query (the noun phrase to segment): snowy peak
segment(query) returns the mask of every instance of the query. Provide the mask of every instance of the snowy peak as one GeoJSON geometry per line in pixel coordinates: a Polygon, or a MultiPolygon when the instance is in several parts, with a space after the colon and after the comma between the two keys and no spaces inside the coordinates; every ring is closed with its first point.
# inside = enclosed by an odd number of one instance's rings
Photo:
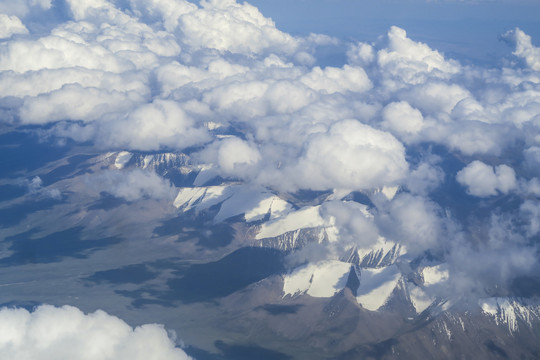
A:
{"type": "Polygon", "coordinates": [[[396,288],[401,277],[401,274],[399,270],[396,266],[388,266],[388,267],[377,269],[361,269],[360,284],[357,293],[357,302],[366,309],[372,311],[377,311],[387,303],[396,288]]]}
{"type": "Polygon", "coordinates": [[[289,274],[284,276],[283,292],[285,296],[290,295],[307,294],[313,297],[331,297],[345,288],[349,280],[349,275],[352,269],[354,269],[352,265],[347,263],[332,260],[315,263],[311,263],[297,268],[289,274]]]}
{"type": "Polygon", "coordinates": [[[357,248],[352,249],[346,261],[355,264],[363,268],[379,268],[394,265],[398,258],[406,253],[406,248],[402,245],[388,240],[383,237],[379,237],[377,241],[369,247],[357,249],[357,248]]]}
{"type": "Polygon", "coordinates": [[[124,151],[117,153],[115,160],[114,165],[117,169],[121,169],[125,167],[126,165],[131,159],[133,155],[132,153],[124,151]]]}
{"type": "Polygon", "coordinates": [[[324,219],[323,219],[320,213],[320,206],[309,206],[298,210],[289,212],[280,217],[268,222],[263,223],[260,230],[255,239],[273,238],[294,231],[301,229],[312,228],[327,227],[332,226],[324,219]]]}
{"type": "Polygon", "coordinates": [[[208,187],[181,188],[178,193],[174,201],[173,205],[185,212],[195,208],[199,211],[203,210],[223,202],[234,194],[235,188],[231,186],[210,186],[208,187]]]}
{"type": "Polygon", "coordinates": [[[305,294],[315,297],[331,297],[345,288],[349,288],[356,297],[357,303],[367,310],[372,311],[377,311],[387,304],[398,285],[402,276],[398,268],[394,266],[378,269],[361,269],[352,264],[344,262],[331,260],[307,264],[297,268],[283,277],[283,290],[284,296],[292,296],[305,294]]]}
{"type": "Polygon", "coordinates": [[[264,238],[259,240],[259,246],[263,247],[276,249],[284,251],[289,251],[303,248],[305,246],[310,243],[316,243],[320,244],[327,243],[329,240],[326,229],[317,227],[318,228],[307,228],[290,231],[276,237],[272,237],[264,238]]]}
{"type": "Polygon", "coordinates": [[[271,220],[291,210],[291,205],[274,194],[263,188],[256,188],[243,185],[234,184],[232,185],[209,186],[205,187],[180,188],[177,196],[174,202],[174,206],[185,212],[193,209],[197,211],[202,211],[216,205],[220,205],[220,209],[214,219],[216,223],[243,214],[247,222],[251,222],[264,219],[266,216],[271,220]]]}
{"type": "Polygon", "coordinates": [[[169,153],[147,154],[133,153],[125,151],[122,151],[117,153],[113,153],[114,161],[114,167],[117,169],[122,169],[128,167],[136,167],[154,171],[159,174],[163,175],[172,170],[180,171],[182,173],[188,173],[199,170],[191,161],[190,157],[188,155],[181,153],[169,153]]]}
{"type": "Polygon", "coordinates": [[[493,318],[498,325],[504,324],[508,326],[508,330],[512,333],[519,331],[519,324],[525,324],[529,327],[532,327],[534,322],[540,321],[540,305],[526,302],[523,300],[508,298],[495,297],[493,298],[481,299],[478,303],[484,313],[493,318]]]}
{"type": "Polygon", "coordinates": [[[440,264],[435,266],[427,266],[422,269],[421,273],[423,280],[425,286],[429,286],[438,284],[447,281],[449,278],[449,272],[448,268],[446,264],[440,264]]]}

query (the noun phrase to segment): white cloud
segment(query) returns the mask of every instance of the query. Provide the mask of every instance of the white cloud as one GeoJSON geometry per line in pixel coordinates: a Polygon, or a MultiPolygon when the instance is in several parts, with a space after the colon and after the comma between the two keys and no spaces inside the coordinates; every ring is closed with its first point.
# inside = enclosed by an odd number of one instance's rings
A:
{"type": "Polygon", "coordinates": [[[77,84],[71,85],[64,85],[61,89],[52,91],[39,96],[26,98],[20,112],[20,119],[23,123],[30,124],[42,124],[64,120],[82,120],[88,122],[98,120],[111,113],[117,113],[121,114],[134,107],[137,103],[142,101],[138,93],[134,93],[131,99],[129,93],[125,93],[114,91],[109,91],[97,88],[85,88],[77,84]]]}
{"type": "Polygon", "coordinates": [[[432,49],[427,45],[419,42],[415,42],[408,38],[405,30],[395,26],[392,26],[388,33],[388,50],[381,50],[378,56],[378,61],[381,66],[385,67],[392,64],[399,75],[405,75],[403,79],[407,79],[405,70],[412,68],[416,68],[421,71],[426,72],[433,72],[438,76],[444,77],[448,74],[456,73],[460,69],[458,63],[452,60],[448,61],[444,59],[444,56],[437,51],[432,49]]]}
{"type": "Polygon", "coordinates": [[[505,194],[516,188],[517,184],[515,173],[513,169],[506,165],[500,165],[495,167],[495,168],[480,161],[475,160],[458,172],[456,178],[458,182],[467,188],[467,192],[473,196],[484,197],[496,195],[500,192],[505,194]]]}
{"type": "Polygon", "coordinates": [[[351,247],[368,248],[377,242],[379,235],[378,229],[374,222],[373,217],[368,211],[366,206],[355,202],[329,201],[324,203],[320,210],[322,217],[330,224],[336,227],[338,242],[330,245],[334,247],[339,247],[342,249],[334,249],[328,255],[341,254],[338,250],[349,250],[351,247]]]}
{"type": "Polygon", "coordinates": [[[31,194],[35,194],[36,193],[41,189],[42,185],[42,179],[39,177],[37,176],[31,179],[28,183],[28,189],[31,194]]]}
{"type": "Polygon", "coordinates": [[[216,110],[226,115],[241,119],[247,121],[255,117],[259,117],[276,114],[289,114],[298,111],[317,99],[316,94],[309,88],[300,82],[296,81],[282,80],[278,81],[271,79],[261,81],[255,80],[240,81],[236,80],[217,86],[204,94],[203,101],[216,110]]]}
{"type": "Polygon", "coordinates": [[[526,221],[526,229],[529,236],[534,236],[540,232],[540,202],[533,200],[526,200],[520,207],[521,214],[526,221]]]}
{"type": "Polygon", "coordinates": [[[28,30],[18,17],[13,15],[11,16],[4,14],[0,14],[0,39],[8,38],[16,34],[27,34],[28,30]]]}
{"type": "Polygon", "coordinates": [[[236,137],[228,137],[215,142],[209,146],[200,154],[200,158],[206,163],[215,164],[219,172],[226,177],[231,177],[250,178],[254,176],[256,172],[256,167],[261,159],[261,155],[257,148],[254,144],[236,137]]]}
{"type": "Polygon", "coordinates": [[[500,155],[504,148],[512,143],[516,139],[516,135],[512,128],[507,126],[498,124],[490,125],[476,121],[467,121],[444,124],[437,124],[431,130],[434,132],[427,136],[434,136],[431,138],[445,145],[450,149],[457,150],[466,155],[478,155],[483,154],[496,155],[500,155]]]}
{"type": "Polygon", "coordinates": [[[290,53],[294,52],[298,46],[298,41],[290,35],[278,30],[272,20],[263,16],[258,9],[247,3],[239,4],[234,0],[210,0],[201,2],[202,8],[181,16],[179,24],[183,37],[183,42],[195,49],[207,48],[251,55],[267,52],[290,53]]]}
{"type": "Polygon", "coordinates": [[[445,174],[443,170],[439,167],[429,163],[430,162],[421,162],[416,168],[412,170],[407,178],[406,183],[407,187],[411,192],[416,194],[425,195],[436,189],[444,180],[445,174]]]}
{"type": "Polygon", "coordinates": [[[21,186],[27,187],[29,194],[33,196],[44,198],[49,198],[57,200],[61,200],[62,194],[60,190],[56,188],[47,187],[43,187],[43,180],[38,176],[36,176],[31,179],[25,179],[18,184],[21,186]]]}
{"type": "Polygon", "coordinates": [[[260,155],[257,149],[251,144],[237,138],[229,138],[224,140],[219,144],[219,148],[216,162],[221,169],[227,174],[234,174],[240,171],[239,168],[244,167],[250,167],[256,165],[260,160],[260,155]]]}
{"type": "Polygon", "coordinates": [[[149,104],[144,104],[136,108],[124,117],[110,122],[106,121],[100,122],[99,129],[100,138],[96,141],[103,146],[143,150],[156,150],[166,148],[182,149],[207,142],[210,138],[205,128],[197,125],[193,119],[187,114],[177,102],[166,100],[156,100],[149,104]]]}
{"type": "MultiPolygon", "coordinates": [[[[475,226],[474,233],[465,235],[474,237],[474,241],[462,235],[455,238],[449,243],[450,251],[447,260],[450,265],[450,281],[452,285],[450,291],[465,295],[471,293],[481,297],[491,293],[494,287],[507,292],[512,281],[520,276],[533,273],[537,263],[536,252],[533,247],[528,245],[523,233],[514,227],[517,219],[512,219],[511,215],[492,213],[490,217],[484,222],[475,226]]],[[[519,217],[519,223],[523,224],[523,219],[527,220],[527,209],[523,208],[519,217]]]]}
{"type": "Polygon", "coordinates": [[[486,112],[485,107],[480,104],[477,100],[471,97],[468,97],[461,100],[452,108],[451,113],[452,118],[460,120],[478,121],[482,121],[488,123],[490,122],[490,118],[487,116],[486,112]]]}
{"type": "Polygon", "coordinates": [[[527,65],[527,66],[536,71],[540,71],[540,49],[532,45],[531,37],[518,28],[509,31],[502,36],[515,44],[515,50],[513,53],[514,55],[523,59],[527,65]]]}
{"type": "Polygon", "coordinates": [[[310,188],[316,190],[323,190],[335,188],[355,190],[363,190],[398,184],[405,178],[408,170],[408,165],[405,159],[405,150],[402,144],[390,134],[373,128],[354,120],[346,120],[335,123],[326,133],[317,133],[310,136],[296,165],[289,169],[288,176],[301,188],[310,188]]]}
{"type": "Polygon", "coordinates": [[[24,309],[12,308],[0,308],[0,357],[4,359],[30,359],[34,360],[57,359],[88,360],[134,360],[138,359],[151,360],[177,360],[190,359],[183,350],[177,348],[162,326],[155,324],[147,324],[133,328],[120,319],[99,310],[93,313],[85,314],[75,307],[65,306],[59,308],[48,305],[43,305],[30,312],[24,309]]]}
{"type": "Polygon", "coordinates": [[[183,0],[152,0],[148,1],[144,0],[129,0],[129,3],[133,11],[140,16],[148,19],[148,21],[153,22],[161,20],[166,30],[172,32],[178,25],[180,17],[183,15],[197,11],[198,7],[194,4],[183,0]]]}
{"type": "Polygon", "coordinates": [[[30,71],[20,74],[9,71],[4,72],[0,72],[0,96],[5,97],[11,96],[20,98],[29,97],[34,97],[40,95],[46,95],[67,85],[68,88],[78,85],[86,89],[90,88],[99,89],[105,91],[133,94],[132,96],[138,95],[143,98],[149,97],[148,78],[143,74],[134,72],[119,74],[97,70],[78,67],[72,67],[63,69],[45,69],[34,71],[30,71]]]}
{"type": "Polygon", "coordinates": [[[408,101],[411,105],[419,109],[423,112],[429,114],[445,113],[449,114],[460,101],[471,96],[468,90],[456,84],[451,84],[451,85],[441,82],[429,82],[407,90],[401,93],[401,98],[408,101]]]}
{"type": "Polygon", "coordinates": [[[405,101],[393,102],[389,104],[383,109],[382,118],[383,120],[382,127],[389,130],[394,134],[407,138],[408,136],[416,134],[423,129],[423,117],[420,111],[412,107],[405,101]]]}
{"type": "Polygon", "coordinates": [[[376,218],[376,222],[383,235],[405,245],[409,254],[419,254],[425,250],[437,248],[445,237],[445,223],[441,215],[442,211],[437,204],[421,196],[417,196],[405,193],[396,196],[390,203],[386,213],[382,213],[376,218]]]}
{"type": "Polygon", "coordinates": [[[364,70],[362,68],[346,65],[342,68],[328,67],[323,70],[319,67],[314,67],[311,72],[303,76],[301,80],[303,83],[315,90],[324,91],[329,94],[337,92],[344,92],[349,91],[362,93],[371,89],[372,88],[372,84],[364,70]]]}
{"type": "Polygon", "coordinates": [[[135,201],[141,199],[149,198],[157,200],[174,200],[176,191],[169,181],[152,172],[136,168],[134,169],[121,171],[117,170],[107,170],[85,176],[84,180],[90,190],[98,194],[101,192],[106,192],[116,197],[124,199],[128,201],[135,201]]]}
{"type": "MultiPolygon", "coordinates": [[[[73,34],[75,36],[70,39],[65,36],[52,35],[35,40],[19,40],[2,44],[4,56],[0,57],[0,70],[10,70],[19,73],[44,69],[58,69],[78,66],[89,69],[98,69],[113,72],[120,72],[134,68],[132,64],[126,60],[117,58],[102,46],[89,44],[85,41],[79,35],[73,34]]],[[[94,26],[89,24],[86,26],[94,26]]]]}
{"type": "Polygon", "coordinates": [[[82,20],[93,16],[100,17],[112,17],[120,15],[121,17],[122,15],[108,0],[66,0],[69,7],[75,20],[82,20]]]}
{"type": "Polygon", "coordinates": [[[453,60],[446,60],[442,54],[423,43],[416,42],[408,38],[405,30],[393,25],[388,32],[384,43],[372,46],[365,44],[360,44],[356,45],[349,50],[348,54],[350,61],[358,62],[362,65],[367,65],[373,61],[378,68],[377,70],[384,86],[390,89],[395,90],[407,85],[421,84],[430,79],[447,79],[461,70],[459,63],[453,60]]]}
{"type": "Polygon", "coordinates": [[[365,43],[359,43],[357,44],[353,44],[347,52],[347,56],[350,63],[353,64],[367,65],[374,61],[375,57],[375,52],[374,47],[370,45],[365,43]]]}

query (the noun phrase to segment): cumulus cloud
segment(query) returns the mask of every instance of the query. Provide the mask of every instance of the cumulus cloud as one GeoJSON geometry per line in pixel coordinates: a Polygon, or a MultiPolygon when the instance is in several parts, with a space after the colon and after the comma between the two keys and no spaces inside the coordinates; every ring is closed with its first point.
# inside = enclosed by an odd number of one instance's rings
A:
{"type": "Polygon", "coordinates": [[[280,114],[289,114],[300,110],[308,105],[317,99],[314,91],[303,84],[297,81],[282,80],[278,81],[270,79],[265,81],[254,80],[240,81],[237,80],[230,83],[226,83],[221,86],[217,86],[204,94],[203,101],[208,104],[217,111],[224,114],[229,118],[234,117],[247,121],[255,117],[280,114]]]}
{"type": "Polygon", "coordinates": [[[5,14],[0,14],[0,39],[8,38],[16,34],[27,34],[28,30],[18,17],[14,15],[10,16],[5,14]]]}
{"type": "Polygon", "coordinates": [[[171,33],[178,26],[180,18],[183,15],[197,11],[198,7],[193,3],[182,0],[153,0],[149,1],[141,0],[130,0],[129,3],[132,11],[148,23],[152,23],[158,21],[162,21],[165,29],[171,33]]]}
{"type": "Polygon", "coordinates": [[[406,138],[410,135],[413,135],[419,132],[423,126],[423,115],[419,110],[412,107],[405,100],[400,102],[393,102],[385,106],[382,115],[383,122],[382,123],[383,128],[389,129],[394,133],[406,138]]]}
{"type": "Polygon", "coordinates": [[[227,176],[232,176],[251,177],[256,165],[261,160],[261,156],[257,148],[252,144],[236,137],[230,137],[221,140],[208,147],[201,155],[204,161],[216,165],[221,173],[227,176]]]}
{"type": "Polygon", "coordinates": [[[207,48],[251,55],[267,51],[291,53],[298,47],[298,41],[290,35],[278,30],[272,20],[263,16],[257,8],[247,3],[239,4],[234,0],[210,0],[201,2],[202,8],[188,13],[180,17],[179,26],[183,35],[183,41],[193,49],[207,48]]]}
{"type": "Polygon", "coordinates": [[[110,123],[106,122],[100,124],[101,143],[105,145],[131,149],[154,150],[165,148],[181,149],[206,142],[210,139],[206,129],[200,125],[196,125],[194,120],[187,114],[177,102],[166,100],[156,100],[152,103],[141,105],[129,113],[123,118],[110,123]]]}
{"type": "Polygon", "coordinates": [[[456,84],[448,84],[440,82],[431,82],[411,88],[407,91],[402,93],[401,97],[409,102],[413,106],[428,114],[446,113],[446,114],[450,113],[459,102],[464,99],[470,97],[470,93],[462,87],[456,84]]]}
{"type": "Polygon", "coordinates": [[[536,71],[540,71],[540,49],[532,45],[531,37],[518,28],[509,31],[503,35],[503,38],[507,39],[515,44],[515,51],[512,53],[516,56],[523,59],[527,66],[536,71]]]}
{"type": "Polygon", "coordinates": [[[79,66],[88,69],[100,69],[112,72],[120,72],[131,68],[132,64],[127,61],[117,58],[103,47],[97,44],[93,45],[84,40],[76,31],[81,32],[96,29],[90,24],[86,25],[80,24],[77,29],[74,24],[70,24],[71,29],[58,29],[55,34],[35,40],[23,39],[3,44],[3,51],[4,55],[0,60],[0,70],[8,70],[20,73],[45,69],[59,69],[79,66]]]}
{"type": "Polygon", "coordinates": [[[515,172],[512,168],[506,165],[500,165],[495,167],[495,168],[478,160],[475,160],[458,172],[456,178],[458,182],[467,188],[467,192],[473,196],[484,197],[497,195],[499,192],[505,194],[516,188],[517,184],[515,172]]]}
{"type": "Polygon", "coordinates": [[[405,158],[405,148],[397,139],[390,134],[373,128],[354,120],[345,120],[335,123],[327,132],[313,134],[307,143],[296,165],[290,168],[291,176],[302,187],[310,188],[314,190],[323,190],[335,188],[355,190],[363,190],[375,188],[387,185],[395,185],[400,183],[406,175],[408,170],[408,164],[405,158]]]}
{"type": "Polygon", "coordinates": [[[24,309],[14,308],[0,308],[0,357],[8,359],[32,359],[36,360],[55,359],[98,359],[102,360],[109,359],[160,359],[175,360],[190,359],[183,350],[175,347],[174,340],[169,337],[166,331],[162,326],[155,324],[148,324],[133,328],[120,319],[99,310],[93,313],[85,314],[77,308],[70,306],[64,306],[59,308],[48,305],[43,305],[30,312],[24,309]]]}
{"type": "Polygon", "coordinates": [[[30,71],[20,74],[14,72],[8,71],[0,73],[0,96],[4,97],[33,98],[39,95],[49,95],[55,91],[61,90],[64,87],[73,89],[77,87],[85,89],[88,91],[100,89],[119,93],[132,94],[132,96],[139,94],[138,98],[145,98],[149,95],[148,82],[147,77],[140,73],[117,74],[100,70],[82,68],[80,67],[71,67],[63,69],[43,69],[35,71],[30,71]]]}
{"type": "Polygon", "coordinates": [[[405,30],[392,25],[382,45],[357,44],[349,50],[348,55],[351,62],[369,66],[374,61],[382,81],[388,88],[395,90],[400,88],[407,84],[412,85],[425,83],[429,79],[447,79],[460,71],[460,64],[453,60],[446,60],[442,54],[426,45],[408,38],[405,30]]]}
{"type": "Polygon", "coordinates": [[[313,68],[310,73],[304,75],[301,81],[308,86],[316,90],[322,90],[328,93],[332,93],[349,91],[358,92],[364,92],[372,88],[371,82],[363,69],[359,67],[353,67],[346,65],[342,68],[328,67],[323,70],[319,67],[313,68]]]}
{"type": "Polygon", "coordinates": [[[130,99],[128,95],[120,92],[103,90],[96,88],[86,88],[75,84],[73,85],[64,85],[61,89],[52,91],[49,93],[25,99],[20,112],[20,119],[22,123],[29,124],[42,124],[64,120],[81,120],[87,122],[96,121],[111,113],[123,113],[134,107],[141,99],[130,99]]]}

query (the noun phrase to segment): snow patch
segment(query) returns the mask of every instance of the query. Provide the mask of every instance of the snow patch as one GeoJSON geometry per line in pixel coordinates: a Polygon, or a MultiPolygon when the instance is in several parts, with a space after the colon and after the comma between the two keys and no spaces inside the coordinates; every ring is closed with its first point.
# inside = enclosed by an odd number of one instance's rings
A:
{"type": "Polygon", "coordinates": [[[235,186],[232,190],[232,195],[222,204],[219,212],[214,219],[217,222],[242,214],[244,214],[246,221],[250,222],[263,219],[266,215],[270,215],[271,219],[276,218],[289,211],[293,208],[290,204],[271,193],[261,188],[249,188],[242,186],[235,186]]]}
{"type": "Polygon", "coordinates": [[[246,212],[245,215],[246,221],[250,222],[262,219],[265,215],[270,214],[270,220],[277,218],[291,211],[292,207],[289,203],[282,199],[277,196],[269,194],[271,196],[265,196],[258,202],[257,206],[246,212]]]}
{"type": "Polygon", "coordinates": [[[503,324],[507,324],[510,332],[513,333],[518,330],[518,320],[522,321],[532,328],[532,319],[540,320],[540,306],[536,305],[528,305],[509,298],[488,298],[486,299],[480,299],[478,303],[484,313],[494,318],[497,325],[503,324]]]}
{"type": "Polygon", "coordinates": [[[289,232],[304,228],[325,227],[329,227],[334,224],[329,223],[323,219],[320,213],[320,206],[314,206],[312,207],[305,207],[294,212],[291,212],[281,217],[263,224],[259,232],[256,236],[256,239],[272,238],[289,232]]]}
{"type": "Polygon", "coordinates": [[[293,295],[305,293],[314,297],[331,297],[337,292],[345,288],[352,265],[348,263],[332,260],[309,264],[296,269],[290,274],[284,276],[284,282],[283,289],[284,295],[293,295]]]}
{"type": "Polygon", "coordinates": [[[451,340],[452,334],[445,321],[442,321],[442,327],[441,331],[444,331],[449,341],[451,340]]]}
{"type": "Polygon", "coordinates": [[[360,286],[357,291],[357,300],[359,304],[366,309],[372,311],[376,311],[385,304],[398,284],[401,275],[397,267],[393,265],[385,268],[377,269],[362,269],[360,279],[360,286]]]}
{"type": "Polygon", "coordinates": [[[181,188],[174,202],[174,206],[181,209],[185,212],[194,209],[199,211],[207,209],[215,205],[221,204],[220,210],[213,220],[219,222],[238,215],[245,214],[246,221],[250,222],[263,219],[266,215],[270,215],[270,219],[274,219],[291,210],[292,206],[272,193],[262,188],[253,188],[241,185],[225,185],[221,186],[217,186],[186,188],[181,188]]]}
{"type": "Polygon", "coordinates": [[[440,283],[448,280],[449,276],[449,272],[447,267],[444,263],[439,265],[429,267],[425,267],[422,271],[422,275],[424,280],[424,286],[428,286],[440,283]]]}
{"type": "Polygon", "coordinates": [[[212,166],[205,165],[201,165],[200,170],[196,178],[195,179],[193,184],[196,186],[201,186],[205,184],[209,181],[219,176],[219,172],[212,166]]]}
{"type": "Polygon", "coordinates": [[[388,186],[384,186],[381,191],[385,196],[388,200],[392,200],[395,196],[399,189],[399,187],[397,186],[390,187],[388,186]]]}
{"type": "Polygon", "coordinates": [[[194,208],[200,211],[206,209],[223,201],[232,196],[233,190],[232,186],[211,186],[209,187],[183,188],[180,189],[176,198],[174,201],[174,206],[181,209],[186,212],[194,208]]]}
{"type": "Polygon", "coordinates": [[[409,282],[407,286],[410,299],[413,306],[417,314],[421,313],[425,310],[433,303],[434,299],[427,295],[423,289],[409,282]]]}
{"type": "Polygon", "coordinates": [[[118,153],[115,160],[115,164],[114,164],[117,169],[123,169],[132,157],[133,155],[132,153],[125,151],[123,151],[118,153]]]}

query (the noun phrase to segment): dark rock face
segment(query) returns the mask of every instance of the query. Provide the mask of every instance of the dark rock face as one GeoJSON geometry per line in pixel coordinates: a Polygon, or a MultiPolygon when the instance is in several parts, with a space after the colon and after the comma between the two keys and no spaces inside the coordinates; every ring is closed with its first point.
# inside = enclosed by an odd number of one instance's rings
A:
{"type": "Polygon", "coordinates": [[[353,295],[354,296],[356,296],[358,288],[360,284],[360,279],[359,281],[358,276],[354,268],[351,267],[351,270],[350,270],[345,288],[349,289],[353,295]]]}

